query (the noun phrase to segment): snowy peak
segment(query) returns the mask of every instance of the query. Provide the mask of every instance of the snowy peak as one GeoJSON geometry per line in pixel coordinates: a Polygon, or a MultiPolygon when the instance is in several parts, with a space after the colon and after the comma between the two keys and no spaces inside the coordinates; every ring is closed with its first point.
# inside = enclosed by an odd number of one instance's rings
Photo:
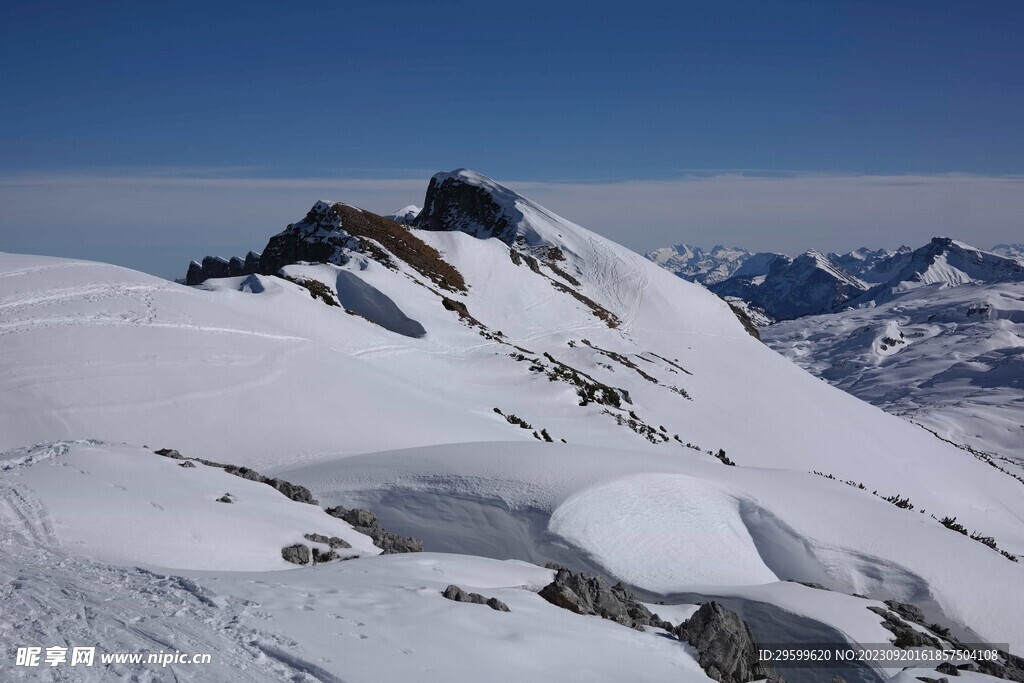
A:
{"type": "Polygon", "coordinates": [[[415,205],[408,205],[391,214],[386,214],[384,217],[394,221],[406,225],[411,225],[422,209],[415,205]]]}
{"type": "Polygon", "coordinates": [[[835,264],[826,256],[812,249],[794,259],[776,255],[772,258],[759,259],[768,271],[761,275],[744,272],[711,287],[712,291],[724,296],[737,297],[764,311],[771,317],[778,320],[784,320],[838,310],[851,298],[858,296],[867,290],[867,285],[835,264]]]}
{"type": "Polygon", "coordinates": [[[829,253],[828,257],[831,262],[864,282],[874,284],[885,282],[904,266],[913,250],[910,246],[903,245],[896,250],[878,249],[873,250],[866,247],[862,247],[844,254],[829,253]]]}
{"type": "Polygon", "coordinates": [[[461,231],[481,238],[496,236],[511,245],[515,234],[515,225],[522,220],[522,214],[515,209],[517,194],[481,175],[467,169],[459,169],[453,172],[435,174],[429,182],[422,209],[413,224],[419,228],[438,231],[461,231]]]}
{"type": "Polygon", "coordinates": [[[1024,264],[1013,258],[982,250],[948,237],[934,237],[929,243],[911,253],[899,253],[875,266],[895,273],[862,297],[855,304],[873,301],[877,303],[889,300],[899,293],[925,286],[953,287],[966,284],[1024,280],[1024,264]]]}
{"type": "Polygon", "coordinates": [[[423,208],[412,224],[418,228],[435,231],[459,231],[481,238],[496,237],[510,246],[543,247],[559,246],[553,236],[542,234],[537,225],[538,221],[528,219],[528,214],[538,213],[554,218],[542,208],[510,189],[476,172],[466,169],[458,169],[452,172],[435,174],[430,180],[426,193],[423,208]]]}

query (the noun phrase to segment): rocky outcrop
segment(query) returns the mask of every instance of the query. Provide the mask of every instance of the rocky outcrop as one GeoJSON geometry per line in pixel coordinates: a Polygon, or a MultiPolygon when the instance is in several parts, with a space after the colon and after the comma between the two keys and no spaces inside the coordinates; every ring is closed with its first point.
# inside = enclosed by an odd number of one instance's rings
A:
{"type": "Polygon", "coordinates": [[[744,308],[731,302],[727,302],[730,308],[733,313],[743,326],[746,332],[759,341],[762,341],[758,327],[744,308]]]}
{"type": "Polygon", "coordinates": [[[316,505],[318,502],[307,488],[280,479],[267,477],[249,468],[215,462],[199,458],[187,458],[176,450],[167,448],[154,451],[155,454],[183,461],[181,466],[185,467],[190,466],[194,467],[194,462],[199,462],[205,465],[222,469],[228,473],[241,478],[266,484],[274,488],[290,499],[299,502],[316,505]]]}
{"type": "Polygon", "coordinates": [[[579,614],[597,616],[640,630],[649,627],[663,628],[697,649],[699,662],[709,677],[722,683],[741,683],[766,678],[772,683],[784,683],[771,667],[759,663],[756,645],[746,623],[734,612],[715,602],[703,604],[690,619],[676,627],[652,613],[621,582],[611,587],[602,577],[584,572],[574,572],[557,564],[549,564],[548,568],[557,570],[554,580],[540,591],[539,595],[550,603],[579,614]]]}
{"type": "MultiPolygon", "coordinates": [[[[883,618],[882,626],[894,634],[895,638],[893,644],[899,648],[920,647],[924,646],[938,648],[942,647],[941,642],[934,637],[912,627],[894,611],[874,606],[868,606],[867,609],[877,614],[883,618]]],[[[899,606],[902,614],[915,615],[911,620],[923,623],[924,617],[920,610],[912,605],[907,605],[890,601],[899,606]]]]}
{"type": "Polygon", "coordinates": [[[441,257],[438,251],[418,238],[405,226],[385,217],[344,204],[318,201],[300,222],[290,224],[281,232],[271,237],[261,254],[250,252],[244,260],[236,257],[229,260],[209,255],[200,263],[193,261],[189,266],[185,282],[189,285],[197,285],[208,279],[252,274],[277,275],[282,267],[300,262],[346,264],[355,253],[377,261],[388,268],[396,268],[395,258],[405,263],[435,285],[449,291],[465,291],[466,287],[461,274],[441,257]]]}
{"type": "Polygon", "coordinates": [[[632,628],[642,629],[648,625],[671,630],[673,625],[652,614],[621,582],[612,587],[602,578],[586,572],[575,572],[560,566],[553,581],[540,591],[539,595],[550,603],[579,614],[598,616],[632,628]]]}
{"type": "Polygon", "coordinates": [[[413,222],[414,227],[435,231],[461,231],[480,238],[496,237],[510,245],[516,244],[516,224],[522,217],[521,212],[514,208],[515,194],[501,186],[486,187],[481,184],[482,180],[463,168],[452,173],[437,174],[430,180],[425,197],[424,206],[413,222]]]}
{"type": "Polygon", "coordinates": [[[186,279],[186,285],[197,285],[211,278],[232,277],[250,275],[259,272],[260,254],[250,251],[246,256],[244,260],[238,257],[233,257],[228,260],[215,256],[206,256],[201,263],[193,261],[189,264],[186,279]]]}
{"type": "Polygon", "coordinates": [[[346,540],[334,536],[330,537],[325,535],[316,533],[304,534],[304,538],[312,542],[326,545],[333,549],[339,549],[337,548],[347,549],[352,547],[346,540]]]}
{"type": "Polygon", "coordinates": [[[457,602],[476,604],[483,604],[488,606],[495,611],[508,612],[510,611],[507,605],[494,597],[488,598],[478,593],[467,592],[455,585],[450,585],[441,593],[444,598],[457,602]]]}
{"type": "Polygon", "coordinates": [[[303,544],[295,544],[282,548],[282,555],[283,559],[291,563],[299,565],[305,565],[310,564],[311,560],[310,548],[303,544]]]}
{"type": "Polygon", "coordinates": [[[677,636],[697,649],[699,663],[709,677],[722,683],[742,683],[762,679],[777,682],[783,681],[770,667],[759,662],[756,645],[748,626],[736,613],[713,601],[702,605],[692,617],[678,627],[675,632],[677,636]]]}
{"type": "Polygon", "coordinates": [[[343,520],[350,524],[355,530],[370,537],[375,545],[383,550],[383,554],[392,554],[418,552],[423,552],[423,544],[420,540],[409,537],[404,537],[384,529],[375,515],[370,511],[363,509],[347,509],[341,506],[337,506],[324,510],[330,515],[343,520]]]}

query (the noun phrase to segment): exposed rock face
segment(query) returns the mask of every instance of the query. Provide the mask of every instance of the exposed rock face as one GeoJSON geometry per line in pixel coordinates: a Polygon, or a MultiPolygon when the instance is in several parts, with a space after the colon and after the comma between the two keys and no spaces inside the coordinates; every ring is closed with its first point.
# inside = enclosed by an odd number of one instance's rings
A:
{"type": "Polygon", "coordinates": [[[699,663],[709,677],[722,683],[741,683],[766,678],[770,681],[782,681],[771,668],[759,663],[756,645],[746,623],[734,612],[713,601],[702,605],[694,615],[676,629],[676,635],[696,648],[699,654],[699,663]]]}
{"type": "Polygon", "coordinates": [[[296,544],[282,548],[282,557],[287,561],[294,564],[303,565],[309,564],[311,560],[311,556],[309,547],[303,544],[296,544]]]}
{"type": "Polygon", "coordinates": [[[310,210],[302,221],[288,225],[285,230],[271,237],[262,253],[258,273],[269,275],[276,274],[281,267],[301,261],[342,264],[347,261],[342,250],[346,248],[358,249],[358,243],[351,235],[341,229],[342,217],[332,210],[332,205],[319,200],[310,210]]]}
{"type": "Polygon", "coordinates": [[[318,201],[300,222],[290,224],[281,232],[271,237],[261,255],[250,252],[244,260],[236,258],[226,261],[219,257],[205,257],[202,263],[191,262],[186,277],[186,285],[199,284],[207,279],[249,274],[276,275],[282,267],[300,262],[346,264],[354,253],[375,260],[389,268],[396,268],[394,258],[401,260],[437,286],[448,291],[465,291],[465,284],[461,274],[445,261],[436,250],[418,238],[405,226],[388,218],[344,204],[318,201]]]}
{"type": "Polygon", "coordinates": [[[461,231],[482,238],[496,237],[510,245],[514,244],[516,238],[515,225],[522,216],[514,207],[514,195],[510,191],[500,192],[504,187],[487,188],[466,181],[463,176],[472,173],[461,169],[449,174],[437,174],[430,180],[426,194],[424,207],[413,222],[414,227],[436,231],[461,231]]]}
{"type": "Polygon", "coordinates": [[[467,592],[455,585],[450,585],[442,592],[442,596],[452,601],[459,602],[477,604],[483,604],[488,606],[495,611],[509,612],[510,611],[507,605],[501,601],[493,597],[487,598],[480,594],[476,593],[467,592]]]}
{"type": "Polygon", "coordinates": [[[741,323],[746,331],[753,337],[759,341],[761,341],[760,333],[756,325],[746,311],[741,307],[733,303],[728,302],[733,313],[741,323]]]}
{"type": "Polygon", "coordinates": [[[195,261],[190,263],[186,276],[186,285],[197,285],[210,278],[229,277],[257,274],[260,261],[260,254],[250,251],[246,256],[244,260],[238,257],[233,257],[229,260],[214,256],[206,256],[200,264],[195,261]]]}
{"type": "Polygon", "coordinates": [[[224,495],[217,499],[216,498],[217,502],[226,503],[234,503],[230,493],[225,493],[224,495]]]}
{"type": "Polygon", "coordinates": [[[653,614],[641,603],[632,594],[621,582],[611,587],[601,578],[593,574],[582,572],[575,572],[559,566],[554,581],[543,588],[539,593],[542,598],[555,605],[579,614],[599,616],[639,630],[646,626],[653,626],[671,630],[672,625],[653,614]]]}
{"type": "Polygon", "coordinates": [[[370,511],[363,509],[347,509],[341,506],[336,506],[325,510],[328,514],[341,519],[353,526],[355,530],[371,537],[375,545],[383,550],[383,554],[392,554],[416,552],[423,552],[423,546],[422,541],[409,537],[404,537],[384,529],[375,515],[370,511]]]}

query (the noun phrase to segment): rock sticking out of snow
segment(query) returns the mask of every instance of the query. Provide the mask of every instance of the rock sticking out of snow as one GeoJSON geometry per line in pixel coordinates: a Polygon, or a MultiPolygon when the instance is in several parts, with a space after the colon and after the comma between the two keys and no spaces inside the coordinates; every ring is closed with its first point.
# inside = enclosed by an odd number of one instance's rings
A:
{"type": "MultiPolygon", "coordinates": [[[[274,488],[291,500],[317,506],[318,502],[307,488],[280,479],[267,477],[249,468],[215,462],[199,458],[187,458],[176,450],[164,448],[154,451],[155,454],[182,461],[181,467],[195,467],[193,461],[197,461],[205,465],[222,469],[226,472],[244,479],[266,484],[274,488]]],[[[222,500],[219,502],[232,502],[229,500],[222,500]]]]}
{"type": "Polygon", "coordinates": [[[782,681],[771,668],[759,662],[756,645],[747,625],[736,613],[713,601],[702,605],[693,616],[676,629],[676,635],[696,648],[699,654],[699,663],[709,677],[721,683],[744,683],[750,681],[765,679],[773,683],[778,683],[782,681]]]}
{"type": "Polygon", "coordinates": [[[383,550],[383,554],[392,554],[418,552],[423,552],[423,543],[418,539],[398,535],[383,528],[375,515],[370,511],[363,509],[347,509],[341,506],[325,509],[328,514],[348,522],[357,531],[371,537],[375,545],[383,550]]]}
{"type": "Polygon", "coordinates": [[[586,572],[574,572],[563,567],[559,567],[553,582],[544,587],[539,594],[542,598],[555,605],[579,614],[594,615],[640,630],[647,626],[654,626],[671,630],[672,625],[661,620],[657,615],[652,614],[621,582],[612,587],[601,577],[586,572]]]}
{"type": "Polygon", "coordinates": [[[452,583],[442,592],[442,596],[447,599],[457,602],[476,604],[483,604],[488,606],[495,611],[507,612],[511,611],[506,604],[494,597],[488,598],[478,593],[467,592],[452,583]]]}
{"type": "Polygon", "coordinates": [[[303,544],[296,544],[282,548],[282,555],[283,559],[294,564],[303,565],[309,564],[311,560],[311,556],[309,547],[303,544]]]}

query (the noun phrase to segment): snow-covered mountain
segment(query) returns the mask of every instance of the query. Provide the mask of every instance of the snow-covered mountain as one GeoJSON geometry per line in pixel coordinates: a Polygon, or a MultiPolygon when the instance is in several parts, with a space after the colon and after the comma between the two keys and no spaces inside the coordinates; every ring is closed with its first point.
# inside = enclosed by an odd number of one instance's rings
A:
{"type": "Polygon", "coordinates": [[[647,258],[682,278],[706,285],[714,284],[733,276],[736,272],[752,255],[748,250],[738,247],[730,248],[718,245],[706,250],[700,247],[681,244],[657,249],[646,253],[647,258]]]}
{"type": "Polygon", "coordinates": [[[884,282],[890,279],[908,262],[913,249],[904,245],[895,250],[879,249],[873,250],[863,247],[844,254],[829,253],[828,258],[830,262],[867,283],[874,284],[884,282]]]}
{"type": "MultiPolygon", "coordinates": [[[[335,201],[321,202],[238,265],[251,272],[209,271],[206,258],[189,269],[190,288],[111,265],[0,253],[0,509],[6,596],[16,618],[0,620],[5,643],[99,643],[110,651],[168,648],[215,653],[219,668],[176,667],[176,680],[269,680],[708,680],[707,651],[676,639],[699,613],[694,602],[715,599],[743,616],[758,641],[890,643],[942,638],[1024,645],[1022,567],[1013,556],[1024,552],[1024,483],[990,463],[820,381],[751,337],[726,301],[472,171],[437,174],[411,227],[335,201]],[[639,624],[622,609],[619,623],[558,607],[578,604],[549,561],[625,581],[661,618],[639,624]],[[392,533],[421,536],[428,553],[383,555],[356,534],[372,526],[321,512],[326,506],[368,506],[392,533]],[[504,604],[510,612],[444,599],[448,583],[504,604]],[[263,475],[161,456],[145,446],[177,448],[184,456],[257,469],[263,475]],[[296,544],[330,559],[302,567],[284,561],[296,544]],[[304,485],[318,506],[277,494],[304,485]]],[[[910,680],[936,670],[873,667],[840,670],[847,681],[910,680]]],[[[779,668],[790,682],[829,679],[837,670],[779,668]]],[[[40,670],[3,664],[4,679],[35,679],[40,670]]],[[[139,672],[115,667],[89,671],[95,681],[139,672]]],[[[623,589],[603,589],[601,600],[613,594],[638,615],[623,589]]]]}
{"type": "Polygon", "coordinates": [[[386,216],[384,217],[406,225],[411,224],[420,212],[421,208],[414,205],[409,205],[391,214],[384,215],[386,216]]]}
{"type": "Polygon", "coordinates": [[[770,261],[767,273],[762,275],[750,275],[742,273],[711,287],[712,291],[724,296],[737,297],[762,310],[775,320],[784,320],[839,310],[851,299],[859,296],[869,288],[865,283],[839,267],[823,254],[812,249],[794,259],[781,256],[770,261]]]}
{"type": "Polygon", "coordinates": [[[909,253],[898,254],[877,264],[886,272],[893,275],[850,303],[853,307],[870,302],[880,303],[890,300],[899,293],[926,286],[954,287],[964,284],[1024,280],[1024,265],[1015,259],[979,249],[947,237],[935,237],[926,245],[909,253]]]}

